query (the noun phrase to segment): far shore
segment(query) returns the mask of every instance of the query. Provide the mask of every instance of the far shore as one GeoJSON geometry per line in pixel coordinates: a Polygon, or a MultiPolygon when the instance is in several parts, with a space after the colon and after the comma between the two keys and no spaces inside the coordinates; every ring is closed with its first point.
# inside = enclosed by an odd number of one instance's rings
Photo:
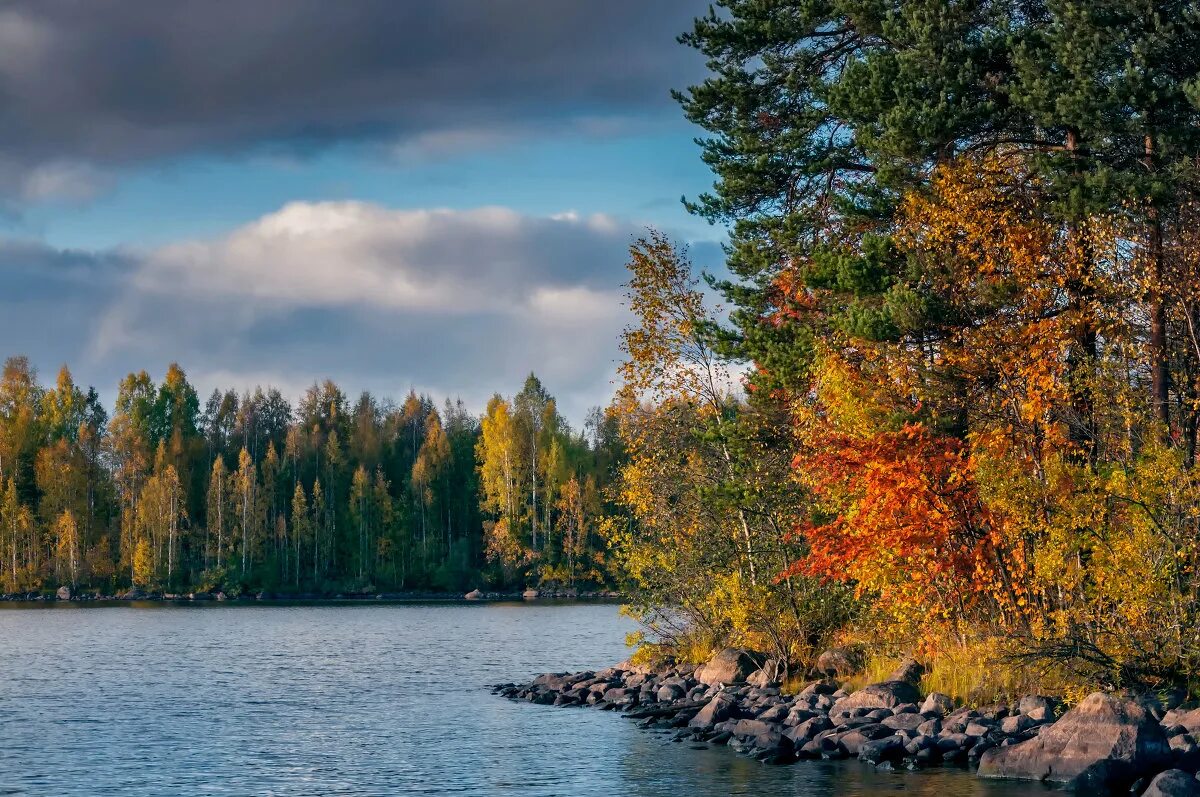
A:
{"type": "Polygon", "coordinates": [[[16,593],[0,594],[0,604],[12,607],[57,605],[123,605],[137,603],[201,604],[206,603],[263,604],[292,604],[329,605],[420,602],[459,603],[465,604],[501,602],[560,603],[588,602],[601,603],[619,603],[624,599],[620,593],[605,591],[572,592],[562,591],[501,591],[485,592],[476,590],[471,593],[424,591],[410,591],[361,594],[341,593],[333,594],[311,593],[259,593],[234,596],[223,593],[188,593],[184,594],[129,592],[119,594],[81,593],[64,597],[54,593],[16,593]]]}

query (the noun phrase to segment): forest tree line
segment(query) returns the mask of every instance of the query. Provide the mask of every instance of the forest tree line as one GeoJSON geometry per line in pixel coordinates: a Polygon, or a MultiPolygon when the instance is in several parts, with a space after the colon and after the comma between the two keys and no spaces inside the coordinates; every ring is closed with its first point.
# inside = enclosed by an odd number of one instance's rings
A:
{"type": "Polygon", "coordinates": [[[637,609],[658,638],[695,657],[727,643],[755,646],[802,665],[833,644],[879,662],[912,652],[933,664],[934,686],[970,698],[1041,689],[1079,695],[1095,687],[1195,684],[1200,664],[1200,5],[1152,0],[907,0],[897,3],[720,0],[681,40],[708,59],[708,79],[677,95],[687,117],[705,130],[701,155],[715,174],[714,190],[689,204],[694,213],[729,229],[728,280],[710,280],[732,306],[728,317],[709,306],[684,252],[656,234],[634,247],[630,299],[638,321],[626,334],[620,424],[629,455],[618,490],[637,520],[616,543],[619,558],[640,588],[637,609]],[[725,387],[745,367],[744,392],[725,387]]]}
{"type": "Polygon", "coordinates": [[[400,405],[364,393],[353,403],[331,380],[311,386],[294,406],[275,388],[245,393],[215,390],[203,405],[183,370],[173,363],[158,385],[144,372],[131,373],[120,383],[110,416],[96,389],[80,389],[64,365],[53,386],[42,386],[27,358],[14,356],[5,362],[0,389],[0,592],[51,591],[62,585],[110,594],[131,589],[160,592],[259,592],[320,594],[538,586],[595,588],[610,583],[599,527],[605,506],[602,494],[621,453],[611,421],[595,410],[582,432],[571,429],[536,376],[531,375],[515,398],[493,397],[482,420],[468,412],[460,400],[437,406],[430,397],[411,392],[400,405]]]}

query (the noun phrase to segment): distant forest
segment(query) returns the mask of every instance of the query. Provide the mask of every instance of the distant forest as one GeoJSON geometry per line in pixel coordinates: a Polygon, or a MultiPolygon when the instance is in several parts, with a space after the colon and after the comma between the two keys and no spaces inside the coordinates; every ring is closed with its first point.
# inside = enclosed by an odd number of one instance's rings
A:
{"type": "Polygon", "coordinates": [[[412,392],[399,404],[363,393],[353,402],[332,380],[312,385],[294,407],[277,389],[213,392],[203,405],[183,370],[173,363],[159,385],[143,370],[121,381],[111,418],[96,390],[79,388],[64,365],[53,387],[42,386],[27,358],[14,356],[4,363],[0,392],[0,592],[44,592],[65,585],[110,594],[132,588],[155,592],[321,593],[521,587],[593,588],[611,583],[597,524],[614,509],[605,503],[606,486],[619,466],[622,451],[614,424],[600,409],[592,410],[582,431],[573,430],[557,411],[554,399],[532,373],[514,398],[493,397],[483,418],[472,415],[460,401],[437,406],[430,397],[412,392]]]}

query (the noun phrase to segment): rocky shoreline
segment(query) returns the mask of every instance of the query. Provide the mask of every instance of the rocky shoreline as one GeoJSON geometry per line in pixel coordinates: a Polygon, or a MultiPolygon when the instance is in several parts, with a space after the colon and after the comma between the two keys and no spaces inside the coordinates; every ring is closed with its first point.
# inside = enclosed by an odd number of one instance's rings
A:
{"type": "Polygon", "coordinates": [[[587,707],[620,712],[643,728],[670,734],[674,741],[724,745],[767,764],[786,765],[809,759],[855,759],[879,769],[955,766],[971,768],[980,776],[1038,781],[1086,794],[1131,794],[1146,797],[1200,797],[1200,745],[1200,709],[1165,708],[1155,696],[1118,696],[1097,692],[1068,710],[1055,698],[1031,694],[1014,703],[961,708],[948,696],[936,693],[922,695],[918,687],[924,668],[908,660],[887,680],[850,692],[827,674],[821,674],[793,695],[783,693],[780,666],[751,651],[726,649],[702,666],[667,663],[653,668],[626,663],[598,671],[542,674],[525,684],[494,684],[493,694],[542,705],[587,707]]]}
{"type": "Polygon", "coordinates": [[[433,591],[416,591],[369,593],[279,593],[263,592],[232,595],[221,592],[164,593],[133,590],[116,594],[105,594],[97,592],[73,592],[70,588],[62,587],[53,593],[35,592],[0,594],[0,602],[39,603],[69,602],[78,603],[115,603],[141,601],[178,602],[238,601],[243,602],[354,602],[389,601],[428,601],[471,602],[553,600],[588,601],[619,601],[622,597],[620,593],[608,591],[547,590],[499,591],[484,592],[477,589],[465,594],[433,591]]]}

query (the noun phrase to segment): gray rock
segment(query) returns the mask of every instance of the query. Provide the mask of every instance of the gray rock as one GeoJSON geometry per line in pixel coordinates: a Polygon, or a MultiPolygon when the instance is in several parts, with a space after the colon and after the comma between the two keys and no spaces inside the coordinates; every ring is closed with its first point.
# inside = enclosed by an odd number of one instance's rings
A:
{"type": "Polygon", "coordinates": [[[1174,709],[1166,712],[1161,723],[1165,726],[1169,727],[1178,725],[1183,727],[1190,733],[1195,733],[1200,732],[1200,708],[1188,710],[1174,709]]]}
{"type": "Polygon", "coordinates": [[[1159,774],[1152,780],[1142,797],[1200,797],[1200,781],[1187,772],[1177,769],[1170,769],[1159,774]]]}
{"type": "Polygon", "coordinates": [[[825,651],[818,656],[816,663],[816,669],[819,673],[833,677],[844,677],[856,674],[861,670],[864,662],[861,652],[852,649],[834,648],[825,651]]]}
{"type": "Polygon", "coordinates": [[[921,714],[913,713],[901,713],[885,718],[881,720],[882,724],[896,730],[916,730],[923,725],[928,721],[921,714]]]}
{"type": "Polygon", "coordinates": [[[858,756],[860,760],[873,764],[877,764],[886,760],[897,760],[902,757],[905,751],[903,739],[895,735],[863,743],[859,749],[858,756]]]}
{"type": "Polygon", "coordinates": [[[605,691],[602,698],[605,702],[617,705],[627,705],[636,704],[638,697],[638,690],[629,688],[615,687],[605,691]]]}
{"type": "Polygon", "coordinates": [[[71,588],[65,585],[59,587],[56,592],[57,599],[67,601],[71,600],[72,594],[71,588]]]}
{"type": "Polygon", "coordinates": [[[1006,735],[1017,735],[1035,724],[1035,720],[1024,714],[1017,714],[1003,719],[1000,724],[1000,728],[1006,735]]]}
{"type": "Polygon", "coordinates": [[[806,758],[821,758],[823,751],[821,740],[814,739],[803,744],[798,751],[799,755],[806,758]]]}
{"type": "Polygon", "coordinates": [[[689,721],[688,726],[695,729],[706,730],[712,729],[715,724],[724,721],[730,717],[736,705],[735,697],[727,693],[719,692],[689,721]]]}
{"type": "Polygon", "coordinates": [[[1018,703],[1018,713],[1023,714],[1029,714],[1042,708],[1051,717],[1056,706],[1056,701],[1048,697],[1036,695],[1028,695],[1021,698],[1018,703]]]}
{"type": "Polygon", "coordinates": [[[759,744],[760,747],[777,746],[778,738],[782,735],[780,725],[751,719],[741,719],[736,722],[731,730],[732,734],[737,737],[769,740],[773,738],[777,741],[773,744],[759,744]]]}
{"type": "Polygon", "coordinates": [[[786,705],[778,704],[767,708],[755,718],[765,722],[778,723],[782,723],[788,715],[788,709],[786,705]]]}
{"type": "Polygon", "coordinates": [[[890,681],[870,685],[838,700],[830,710],[830,714],[861,708],[873,709],[880,708],[890,708],[919,700],[919,693],[915,685],[902,681],[890,681]]]}
{"type": "Polygon", "coordinates": [[[973,738],[961,733],[955,733],[951,734],[944,734],[939,737],[936,743],[936,748],[944,753],[950,751],[963,749],[968,747],[974,742],[973,738]]]}
{"type": "Polygon", "coordinates": [[[905,751],[911,755],[915,755],[924,750],[932,749],[936,748],[936,739],[927,735],[918,735],[907,742],[905,746],[905,751]]]}
{"type": "Polygon", "coordinates": [[[1026,716],[1035,722],[1041,723],[1053,721],[1054,717],[1054,708],[1039,707],[1031,710],[1023,715],[1026,716]]]}
{"type": "Polygon", "coordinates": [[[684,688],[678,684],[665,684],[656,691],[656,699],[660,702],[673,702],[682,698],[685,694],[684,688]]]}
{"type": "Polygon", "coordinates": [[[918,685],[926,670],[916,659],[910,656],[905,658],[897,667],[886,680],[889,681],[909,683],[914,686],[918,685]]]}
{"type": "Polygon", "coordinates": [[[808,684],[798,695],[798,697],[805,698],[814,697],[820,695],[828,695],[833,693],[838,690],[836,685],[827,681],[818,681],[808,684]]]}
{"type": "Polygon", "coordinates": [[[954,711],[954,702],[952,698],[944,694],[935,692],[928,695],[925,700],[921,705],[920,712],[925,714],[934,713],[944,716],[954,711]]]}
{"type": "Polygon", "coordinates": [[[1052,725],[1044,727],[1037,737],[1017,744],[990,749],[981,759],[978,774],[983,777],[1041,780],[1092,793],[1101,793],[1115,783],[1128,782],[1171,763],[1171,752],[1162,729],[1143,705],[1102,693],[1094,693],[1052,725]]]}
{"type": "Polygon", "coordinates": [[[747,682],[754,686],[763,687],[773,684],[777,684],[785,680],[788,675],[788,666],[783,660],[773,657],[765,660],[759,669],[748,677],[747,682]]]}
{"type": "Polygon", "coordinates": [[[919,734],[931,736],[936,736],[942,731],[942,724],[940,719],[936,718],[932,718],[927,720],[917,727],[916,729],[919,734]]]}
{"type": "Polygon", "coordinates": [[[816,716],[825,716],[803,708],[793,707],[783,722],[787,725],[798,725],[816,716]]]}
{"type": "Polygon", "coordinates": [[[793,741],[808,740],[815,738],[820,732],[829,730],[833,727],[828,717],[819,715],[790,728],[785,732],[793,741]]]}
{"type": "Polygon", "coordinates": [[[726,648],[717,653],[703,668],[699,674],[699,680],[708,685],[745,683],[748,677],[759,669],[765,657],[755,652],[733,648],[726,648]]]}
{"type": "Polygon", "coordinates": [[[839,740],[842,747],[849,755],[853,756],[859,754],[862,744],[895,735],[891,730],[882,725],[876,724],[853,729],[840,735],[839,740]]]}
{"type": "Polygon", "coordinates": [[[968,723],[964,731],[967,736],[978,737],[986,736],[993,727],[990,723],[986,723],[981,721],[976,721],[968,723]]]}

